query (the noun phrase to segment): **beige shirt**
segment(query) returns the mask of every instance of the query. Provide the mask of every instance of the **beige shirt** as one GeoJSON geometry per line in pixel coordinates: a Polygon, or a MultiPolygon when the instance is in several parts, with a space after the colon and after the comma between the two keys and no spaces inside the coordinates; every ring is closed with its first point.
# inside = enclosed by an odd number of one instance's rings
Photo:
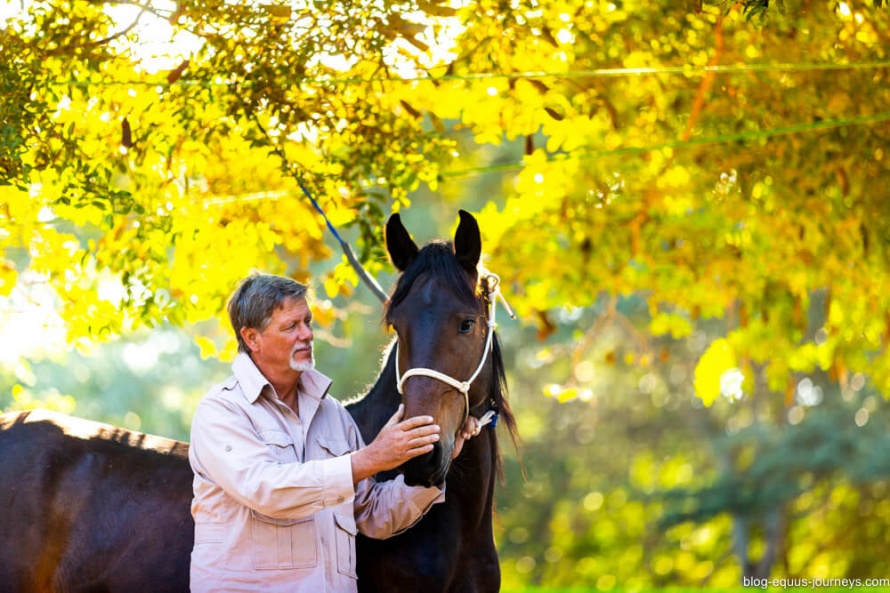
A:
{"type": "Polygon", "coordinates": [[[355,538],[357,531],[374,538],[385,538],[410,528],[435,503],[445,499],[439,488],[406,487],[402,478],[380,483],[368,478],[354,488],[350,455],[365,445],[352,418],[336,399],[326,396],[332,381],[317,371],[302,372],[298,396],[299,417],[276,397],[274,390],[247,354],[241,353],[233,364],[233,376],[211,389],[199,404],[192,422],[189,456],[194,475],[192,513],[195,520],[195,543],[191,560],[191,591],[196,592],[223,591],[356,592],[355,538]]]}

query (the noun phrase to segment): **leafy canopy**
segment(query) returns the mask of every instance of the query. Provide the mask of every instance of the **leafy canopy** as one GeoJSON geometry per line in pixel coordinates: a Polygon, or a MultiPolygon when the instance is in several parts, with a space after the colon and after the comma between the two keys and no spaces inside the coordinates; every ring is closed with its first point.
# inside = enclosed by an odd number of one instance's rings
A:
{"type": "MultiPolygon", "coordinates": [[[[438,1],[247,4],[206,0],[145,4],[42,0],[5,24],[0,41],[2,209],[0,292],[47,281],[56,292],[71,342],[100,338],[166,319],[189,325],[218,316],[234,283],[254,267],[306,277],[310,263],[330,258],[322,222],[301,194],[300,182],[317,195],[335,225],[357,227],[360,256],[374,273],[383,267],[380,221],[425,186],[446,195],[486,187],[478,206],[490,264],[511,287],[513,305],[546,334],[554,324],[552,311],[640,294],[648,300],[651,321],[643,334],[683,339],[708,319],[720,320],[722,339],[706,352],[695,378],[697,393],[709,405],[729,370],[739,366],[749,391],[758,380],[771,390],[792,394],[795,374],[825,369],[837,382],[860,370],[890,394],[887,195],[890,106],[887,51],[888,12],[876,4],[803,1],[701,4],[564,0],[460,3],[438,1]],[[147,58],[145,41],[161,25],[197,50],[159,63],[147,58]]],[[[355,276],[343,264],[322,279],[330,296],[349,291],[355,276]]],[[[620,323],[615,307],[607,307],[602,323],[620,323]]]]}

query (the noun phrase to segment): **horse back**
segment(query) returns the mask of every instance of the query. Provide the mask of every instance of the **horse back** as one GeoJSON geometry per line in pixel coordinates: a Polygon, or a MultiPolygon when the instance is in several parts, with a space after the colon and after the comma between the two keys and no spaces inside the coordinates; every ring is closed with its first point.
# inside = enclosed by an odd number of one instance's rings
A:
{"type": "Polygon", "coordinates": [[[187,461],[187,444],[49,412],[42,411],[0,414],[0,591],[28,592],[33,591],[188,591],[188,574],[194,529],[190,511],[192,473],[187,461]]]}

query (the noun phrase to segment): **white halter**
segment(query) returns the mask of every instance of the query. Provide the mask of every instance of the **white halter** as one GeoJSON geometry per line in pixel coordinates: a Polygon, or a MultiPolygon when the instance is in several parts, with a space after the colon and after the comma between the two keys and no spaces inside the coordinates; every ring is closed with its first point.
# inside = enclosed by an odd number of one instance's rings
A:
{"type": "MultiPolygon", "coordinates": [[[[396,345],[396,377],[398,392],[404,395],[404,383],[412,376],[426,376],[445,383],[462,393],[465,399],[465,423],[469,415],[470,407],[468,394],[472,383],[477,378],[485,364],[492,345],[494,331],[497,326],[495,319],[496,307],[496,301],[500,300],[511,318],[516,318],[500,292],[499,287],[500,278],[494,274],[487,274],[483,279],[486,286],[489,308],[487,324],[488,330],[485,344],[481,360],[476,370],[467,381],[459,381],[445,374],[435,370],[421,367],[410,369],[402,376],[400,372],[398,354],[398,341],[396,345]]],[[[480,419],[480,428],[491,421],[495,415],[491,410],[480,419]]]]}

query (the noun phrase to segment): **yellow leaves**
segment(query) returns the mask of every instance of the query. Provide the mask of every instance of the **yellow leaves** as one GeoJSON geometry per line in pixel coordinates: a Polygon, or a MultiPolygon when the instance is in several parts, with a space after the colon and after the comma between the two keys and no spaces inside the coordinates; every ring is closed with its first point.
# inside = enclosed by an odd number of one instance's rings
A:
{"type": "Polygon", "coordinates": [[[14,264],[6,259],[0,259],[0,296],[9,296],[17,281],[18,277],[18,273],[14,264]]]}
{"type": "Polygon", "coordinates": [[[573,386],[566,386],[555,384],[549,384],[544,389],[544,395],[555,399],[560,403],[565,403],[573,400],[577,398],[579,394],[578,388],[573,386]]]}
{"type": "Polygon", "coordinates": [[[208,337],[199,335],[194,338],[195,343],[199,346],[200,352],[200,356],[205,360],[215,356],[217,354],[218,350],[216,343],[208,337]]]}
{"type": "Polygon", "coordinates": [[[811,372],[816,364],[818,357],[818,349],[816,345],[812,343],[807,343],[793,350],[788,358],[788,365],[791,370],[799,372],[811,372]]]}
{"type": "Polygon", "coordinates": [[[77,266],[84,256],[84,252],[80,247],[78,240],[73,235],[57,232],[54,228],[44,227],[34,238],[30,246],[31,256],[29,267],[38,272],[54,276],[62,276],[67,271],[77,266]]]}
{"type": "Polygon", "coordinates": [[[687,215],[693,207],[694,203],[691,196],[683,194],[673,194],[664,196],[664,205],[667,215],[675,217],[681,217],[687,215]]]}
{"type": "Polygon", "coordinates": [[[352,293],[352,287],[358,284],[359,280],[357,274],[344,255],[332,274],[329,275],[324,281],[324,288],[326,293],[330,298],[334,298],[338,296],[350,296],[352,293]]]}
{"type": "MultiPolygon", "coordinates": [[[[467,84],[457,84],[451,87],[458,91],[442,99],[456,101],[461,105],[461,117],[463,124],[469,126],[474,130],[476,143],[497,145],[501,143],[504,132],[504,121],[502,112],[506,103],[502,96],[508,89],[508,83],[505,79],[486,81],[484,85],[479,83],[467,84]]],[[[439,117],[443,117],[442,113],[435,111],[439,117]]]]}
{"type": "Polygon", "coordinates": [[[281,240],[278,234],[272,231],[267,223],[239,219],[229,220],[224,225],[205,213],[205,217],[179,218],[174,222],[174,231],[178,235],[169,276],[170,291],[184,301],[189,321],[194,322],[212,317],[222,306],[222,295],[234,289],[235,285],[253,269],[258,267],[268,272],[282,272],[281,263],[275,256],[273,249],[281,240]]]}
{"type": "Polygon", "coordinates": [[[548,152],[573,151],[583,147],[595,146],[607,128],[607,124],[598,119],[581,114],[574,114],[564,117],[561,121],[550,117],[543,118],[542,132],[547,136],[547,148],[548,152]]]}
{"type": "Polygon", "coordinates": [[[79,227],[85,227],[89,225],[96,227],[101,226],[107,214],[106,210],[94,204],[88,204],[76,206],[57,204],[53,206],[53,211],[61,218],[69,220],[79,227]]]}
{"type": "Polygon", "coordinates": [[[828,316],[828,321],[827,326],[835,328],[839,328],[844,325],[845,319],[846,316],[841,303],[836,299],[832,299],[829,305],[828,316]]]}
{"type": "Polygon", "coordinates": [[[665,188],[680,188],[686,186],[690,180],[690,173],[686,168],[680,165],[676,165],[669,168],[665,171],[663,175],[659,176],[658,182],[660,187],[665,188]]]}
{"type": "Polygon", "coordinates": [[[681,339],[687,337],[692,334],[693,327],[689,319],[680,315],[671,313],[659,312],[652,319],[649,324],[649,331],[655,336],[670,334],[673,339],[681,339]]]}
{"type": "Polygon", "coordinates": [[[739,376],[734,373],[740,373],[737,368],[736,356],[733,348],[729,341],[723,338],[718,338],[712,342],[700,358],[695,369],[694,383],[695,395],[709,408],[721,393],[727,394],[734,388],[738,387],[738,391],[732,391],[740,394],[740,384],[736,385],[739,376]]]}
{"type": "Polygon", "coordinates": [[[524,218],[534,218],[538,212],[556,203],[568,193],[572,188],[571,182],[580,165],[577,159],[549,160],[545,151],[539,149],[530,155],[526,155],[524,159],[525,167],[516,178],[515,187],[517,193],[521,196],[521,204],[516,204],[517,208],[522,210],[524,218]]]}

